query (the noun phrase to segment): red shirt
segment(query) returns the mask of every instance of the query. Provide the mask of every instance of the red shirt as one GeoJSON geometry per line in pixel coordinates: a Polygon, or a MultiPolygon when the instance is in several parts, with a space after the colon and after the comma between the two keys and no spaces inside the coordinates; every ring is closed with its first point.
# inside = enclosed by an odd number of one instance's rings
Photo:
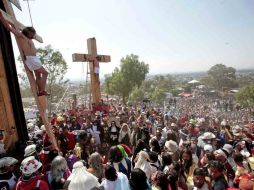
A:
{"type": "Polygon", "coordinates": [[[68,132],[66,136],[67,140],[68,140],[67,147],[68,150],[73,150],[75,146],[76,142],[74,136],[71,132],[68,132]]]}
{"type": "Polygon", "coordinates": [[[37,175],[39,176],[37,176],[33,178],[28,181],[24,181],[20,178],[16,185],[16,190],[32,190],[36,188],[38,188],[40,190],[49,190],[49,187],[47,182],[43,180],[41,176],[37,175]]]}
{"type": "Polygon", "coordinates": [[[57,123],[57,118],[53,117],[51,120],[51,125],[56,125],[57,123]]]}

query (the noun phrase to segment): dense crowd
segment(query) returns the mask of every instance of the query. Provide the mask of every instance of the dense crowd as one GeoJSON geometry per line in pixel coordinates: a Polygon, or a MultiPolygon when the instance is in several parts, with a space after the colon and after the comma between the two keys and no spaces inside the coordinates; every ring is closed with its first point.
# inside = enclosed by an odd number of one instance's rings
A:
{"type": "Polygon", "coordinates": [[[36,189],[45,190],[49,189],[56,190],[64,189],[75,190],[93,190],[97,189],[114,190],[223,190],[230,189],[253,190],[254,168],[254,123],[253,110],[240,107],[231,100],[211,100],[201,97],[197,98],[184,98],[170,101],[167,107],[156,107],[146,103],[128,106],[115,102],[111,104],[108,113],[97,111],[90,111],[83,106],[72,110],[64,110],[60,113],[54,114],[50,118],[52,129],[58,145],[57,149],[53,147],[43,125],[37,125],[35,121],[29,121],[27,127],[30,139],[24,151],[24,158],[20,163],[18,159],[11,157],[6,153],[1,155],[0,164],[0,190],[32,190],[36,189]]]}

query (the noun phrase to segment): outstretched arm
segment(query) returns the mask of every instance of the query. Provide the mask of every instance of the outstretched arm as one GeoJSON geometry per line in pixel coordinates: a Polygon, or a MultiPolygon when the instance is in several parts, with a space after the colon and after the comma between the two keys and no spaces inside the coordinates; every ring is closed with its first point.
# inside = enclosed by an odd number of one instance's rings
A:
{"type": "Polygon", "coordinates": [[[0,19],[6,29],[14,34],[15,36],[19,37],[23,37],[22,33],[19,31],[13,26],[9,24],[9,23],[4,17],[1,11],[0,12],[0,19]]]}

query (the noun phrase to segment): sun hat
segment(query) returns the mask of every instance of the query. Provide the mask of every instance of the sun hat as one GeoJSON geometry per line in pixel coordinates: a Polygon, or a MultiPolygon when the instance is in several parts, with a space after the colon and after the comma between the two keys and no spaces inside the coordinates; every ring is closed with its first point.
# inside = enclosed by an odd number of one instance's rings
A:
{"type": "Polygon", "coordinates": [[[34,124],[32,122],[28,122],[30,123],[27,123],[27,129],[30,130],[33,128],[34,128],[34,124]]]}
{"type": "Polygon", "coordinates": [[[4,157],[0,159],[0,171],[1,169],[2,168],[8,166],[10,166],[14,164],[18,163],[18,160],[12,157],[4,157]]]}
{"type": "Polygon", "coordinates": [[[41,128],[39,128],[43,131],[45,131],[46,130],[45,125],[41,125],[41,128]]]}
{"type": "Polygon", "coordinates": [[[178,126],[174,123],[171,123],[171,127],[173,127],[178,126]]]}
{"type": "Polygon", "coordinates": [[[24,157],[26,157],[30,156],[36,152],[36,145],[34,144],[30,144],[32,145],[28,145],[25,149],[24,157]]]}
{"type": "Polygon", "coordinates": [[[28,175],[28,176],[38,171],[39,169],[42,165],[42,163],[36,159],[35,158],[34,156],[30,156],[26,158],[22,161],[20,169],[23,175],[28,175]]]}
{"type": "Polygon", "coordinates": [[[208,144],[204,145],[204,151],[207,151],[211,153],[212,151],[213,153],[213,149],[212,145],[208,144]]]}
{"type": "Polygon", "coordinates": [[[241,134],[241,127],[238,125],[237,125],[233,127],[232,130],[234,136],[240,136],[241,134]]]}
{"type": "Polygon", "coordinates": [[[206,132],[202,135],[201,139],[202,137],[202,140],[207,140],[214,139],[216,136],[211,132],[206,132]]]}
{"type": "Polygon", "coordinates": [[[172,140],[168,140],[170,141],[166,141],[165,146],[168,152],[170,152],[174,153],[178,150],[178,146],[176,142],[172,140]]]}
{"type": "Polygon", "coordinates": [[[223,158],[227,158],[227,154],[221,149],[219,149],[215,151],[214,154],[215,155],[219,155],[225,157],[223,158]]]}
{"type": "Polygon", "coordinates": [[[220,125],[222,126],[226,126],[227,125],[227,121],[224,119],[223,119],[220,125]]]}
{"type": "Polygon", "coordinates": [[[233,146],[229,144],[225,144],[222,149],[226,151],[227,151],[228,154],[231,154],[233,151],[233,146]]]}

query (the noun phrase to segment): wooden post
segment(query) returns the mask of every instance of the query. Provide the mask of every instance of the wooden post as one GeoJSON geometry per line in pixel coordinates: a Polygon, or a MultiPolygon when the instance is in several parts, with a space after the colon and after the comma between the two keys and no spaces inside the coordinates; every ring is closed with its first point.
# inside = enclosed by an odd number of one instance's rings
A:
{"type": "Polygon", "coordinates": [[[17,133],[12,134],[11,139],[8,132],[12,130],[11,128],[15,126],[16,126],[14,116],[10,98],[9,90],[7,82],[6,77],[5,69],[3,60],[1,46],[0,48],[0,129],[4,130],[5,132],[5,142],[4,142],[6,150],[12,149],[15,145],[16,140],[17,142],[17,133]]]}
{"type": "MultiPolygon", "coordinates": [[[[37,94],[37,87],[35,79],[33,72],[32,72],[25,67],[25,68],[28,78],[31,88],[33,94],[35,98],[40,115],[42,119],[42,121],[45,126],[46,131],[55,149],[58,149],[57,143],[53,133],[52,134],[51,126],[48,120],[48,117],[46,111],[47,100],[45,96],[42,96],[38,97],[37,94]]],[[[8,0],[3,0],[4,6],[6,11],[10,16],[15,28],[19,28],[21,27],[17,21],[16,20],[14,12],[10,3],[8,0]]],[[[24,56],[19,39],[15,36],[20,53],[20,55],[22,59],[24,64],[25,64],[24,56]]]]}
{"type": "Polygon", "coordinates": [[[96,105],[98,105],[101,99],[100,87],[99,74],[99,62],[110,62],[111,60],[110,56],[106,55],[97,55],[97,51],[96,40],[95,38],[90,38],[87,40],[88,54],[80,54],[76,53],[72,55],[73,61],[76,62],[83,62],[87,61],[89,62],[89,66],[91,82],[92,104],[93,103],[96,105]]]}

